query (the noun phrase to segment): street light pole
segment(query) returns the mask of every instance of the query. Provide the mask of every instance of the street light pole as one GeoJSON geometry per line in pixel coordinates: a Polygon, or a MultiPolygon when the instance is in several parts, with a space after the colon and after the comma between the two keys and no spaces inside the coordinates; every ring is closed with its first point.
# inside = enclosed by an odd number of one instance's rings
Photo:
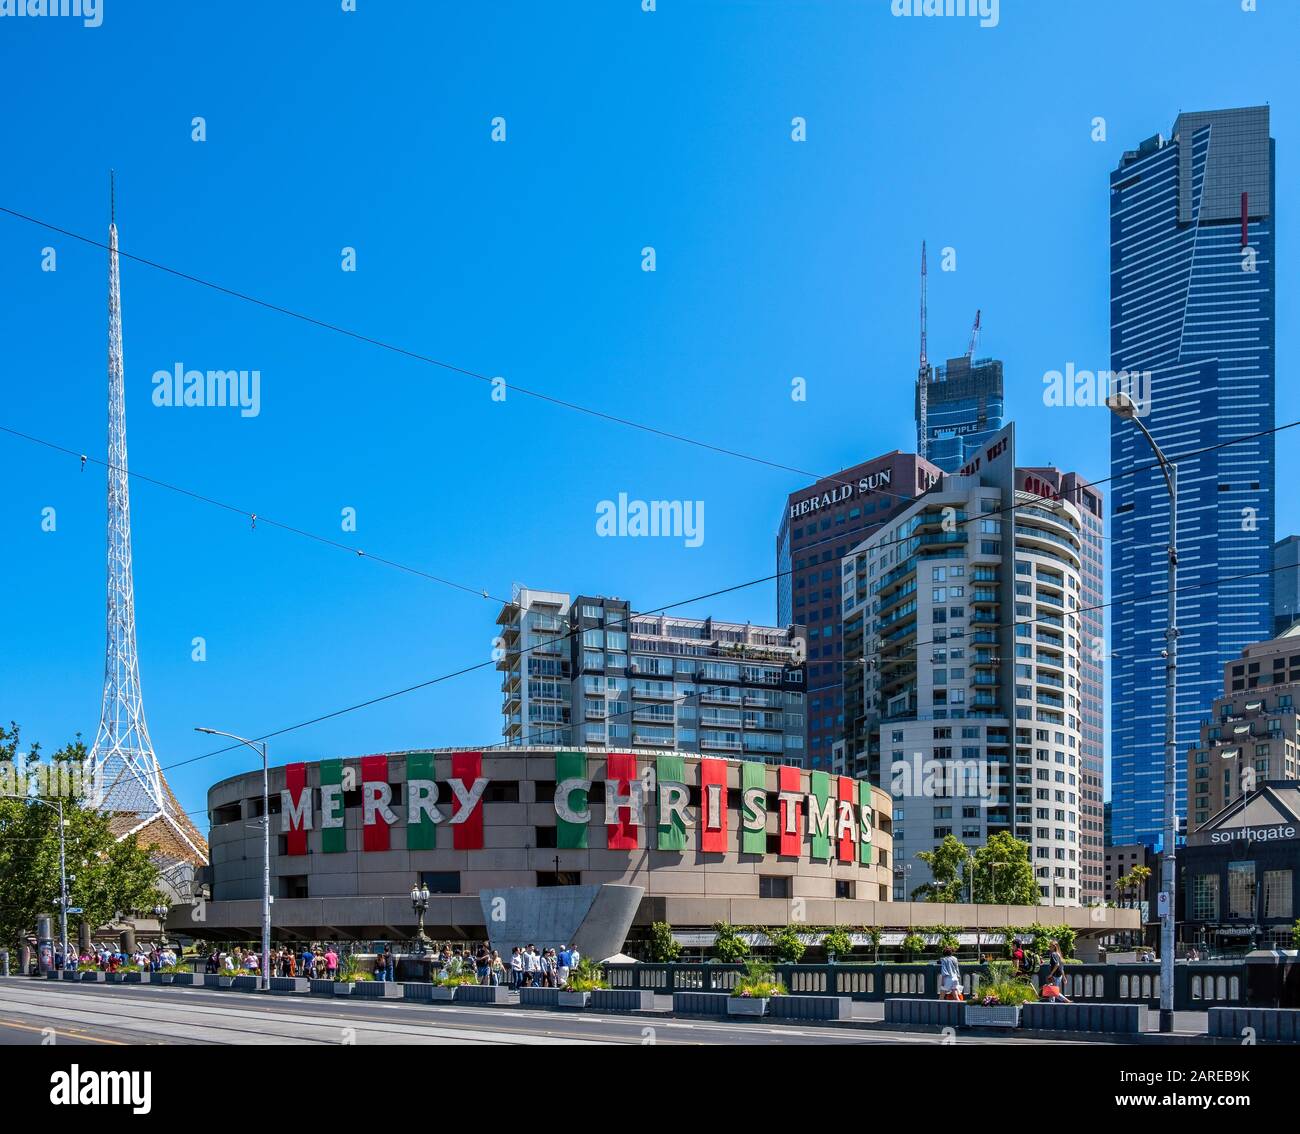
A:
{"type": "Polygon", "coordinates": [[[1169,536],[1167,551],[1167,615],[1165,661],[1165,742],[1163,839],[1164,845],[1161,870],[1161,897],[1165,905],[1161,920],[1161,988],[1159,1026],[1161,1033],[1171,1033],[1173,1028],[1176,850],[1177,827],[1176,810],[1176,683],[1178,631],[1176,605],[1177,573],[1177,523],[1178,509],[1177,466],[1168,460],[1139,416],[1133,399],[1125,393],[1117,393],[1107,400],[1109,408],[1120,417],[1130,421],[1140,430],[1153,452],[1164,476],[1170,501],[1169,536]]]}
{"type": "Polygon", "coordinates": [[[262,914],[262,954],[260,968],[260,984],[263,991],[269,991],[270,942],[271,930],[270,861],[270,843],[269,839],[270,825],[267,748],[265,742],[255,742],[235,734],[214,729],[196,726],[195,730],[206,734],[226,737],[251,748],[260,754],[262,762],[263,832],[264,836],[262,914]]]}
{"type": "Polygon", "coordinates": [[[66,867],[64,819],[61,800],[56,800],[59,832],[59,845],[60,895],[60,929],[61,945],[65,969],[68,963],[68,943],[67,920],[68,899],[66,867]]]}

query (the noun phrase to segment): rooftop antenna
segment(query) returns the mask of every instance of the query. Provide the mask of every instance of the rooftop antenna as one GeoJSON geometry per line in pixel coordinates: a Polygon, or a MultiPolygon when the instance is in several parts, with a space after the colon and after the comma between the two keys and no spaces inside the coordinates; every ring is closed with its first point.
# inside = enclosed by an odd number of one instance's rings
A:
{"type": "Polygon", "coordinates": [[[926,257],[926,245],[923,240],[921,261],[920,320],[920,346],[918,376],[918,455],[923,458],[927,458],[928,424],[928,388],[927,329],[927,312],[926,289],[927,278],[926,257]]]}
{"type": "Polygon", "coordinates": [[[110,169],[110,223],[115,224],[115,170],[110,169]]]}

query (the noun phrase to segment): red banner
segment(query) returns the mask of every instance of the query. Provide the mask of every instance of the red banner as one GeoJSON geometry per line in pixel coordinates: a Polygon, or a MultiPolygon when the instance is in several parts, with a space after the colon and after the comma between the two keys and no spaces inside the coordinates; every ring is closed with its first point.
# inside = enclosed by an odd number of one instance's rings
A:
{"type": "Polygon", "coordinates": [[[637,824],[633,823],[632,807],[626,806],[616,809],[614,822],[608,822],[615,789],[618,796],[629,797],[634,788],[639,789],[635,755],[610,753],[607,757],[606,815],[607,819],[607,845],[609,849],[634,850],[638,848],[637,824]]]}
{"type": "Polygon", "coordinates": [[[282,799],[282,825],[286,838],[286,855],[307,855],[307,829],[303,822],[303,815],[310,824],[310,793],[306,786],[306,763],[293,763],[285,767],[285,792],[290,799],[282,799]],[[308,792],[305,812],[301,810],[303,792],[308,792]]]}
{"type": "Polygon", "coordinates": [[[801,790],[801,771],[796,767],[782,766],[778,768],[780,855],[799,857],[802,852],[802,826],[799,797],[801,790]]]}
{"type": "Polygon", "coordinates": [[[838,860],[842,863],[852,864],[856,862],[857,852],[855,832],[856,828],[856,811],[857,792],[856,781],[849,777],[839,776],[838,781],[838,790],[839,806],[837,810],[837,824],[838,822],[838,813],[844,811],[846,803],[850,814],[855,819],[849,830],[841,835],[838,840],[838,860]]]}
{"type": "Polygon", "coordinates": [[[367,852],[390,850],[390,827],[383,815],[383,810],[388,807],[391,797],[391,790],[388,786],[388,767],[386,754],[361,757],[363,813],[363,850],[367,852]],[[375,805],[371,806],[368,801],[375,800],[375,805]]]}
{"type": "Polygon", "coordinates": [[[451,777],[453,781],[459,781],[463,791],[471,800],[467,812],[462,819],[461,813],[467,806],[457,795],[453,806],[452,815],[453,848],[458,849],[481,849],[484,844],[483,808],[480,791],[475,791],[475,783],[482,777],[482,757],[480,752],[463,752],[453,754],[451,760],[451,777]]]}
{"type": "Polygon", "coordinates": [[[725,852],[727,848],[727,763],[722,759],[702,759],[700,763],[700,800],[701,816],[699,837],[701,850],[707,852],[725,852]]]}

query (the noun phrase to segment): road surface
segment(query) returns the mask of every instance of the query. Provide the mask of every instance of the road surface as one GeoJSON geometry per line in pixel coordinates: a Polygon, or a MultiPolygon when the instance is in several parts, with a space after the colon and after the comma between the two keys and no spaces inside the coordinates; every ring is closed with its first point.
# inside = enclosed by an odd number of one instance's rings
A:
{"type": "Polygon", "coordinates": [[[791,1025],[750,1021],[691,1020],[483,1006],[432,1005],[401,1001],[363,1001],[176,987],[87,985],[18,978],[0,980],[0,1044],[347,1044],[743,1044],[937,1044],[942,1036],[803,1024],[791,1025]]]}

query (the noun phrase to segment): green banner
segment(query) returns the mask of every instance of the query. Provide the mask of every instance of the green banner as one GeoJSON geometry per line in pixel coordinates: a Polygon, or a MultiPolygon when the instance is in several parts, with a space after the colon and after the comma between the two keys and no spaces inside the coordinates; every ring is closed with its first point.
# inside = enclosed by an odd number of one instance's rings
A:
{"type": "Polygon", "coordinates": [[[322,789],[333,785],[340,789],[335,795],[332,805],[327,807],[325,794],[322,790],[321,845],[323,853],[346,853],[346,831],[343,825],[345,812],[342,788],[343,778],[343,760],[323,760],[320,764],[320,780],[322,789]],[[332,827],[325,825],[327,820],[337,820],[339,825],[332,827]]]}
{"type": "MultiPolygon", "coordinates": [[[[418,812],[418,819],[414,822],[407,822],[407,850],[431,850],[437,847],[437,825],[426,811],[418,812]]],[[[407,801],[409,806],[410,797],[410,780],[427,780],[436,782],[434,756],[430,752],[409,754],[406,761],[408,786],[407,791],[407,801]]]]}
{"type": "Polygon", "coordinates": [[[859,864],[872,864],[873,843],[864,839],[866,824],[862,820],[862,816],[872,814],[871,801],[871,786],[866,780],[859,780],[858,785],[858,796],[860,825],[859,834],[859,864]]]}
{"type": "Polygon", "coordinates": [[[670,804],[685,804],[687,797],[685,793],[685,760],[679,756],[659,756],[656,761],[658,849],[662,851],[684,851],[686,847],[686,834],[684,818],[681,808],[670,804]]]}
{"type": "Polygon", "coordinates": [[[756,761],[748,760],[741,764],[742,780],[741,784],[742,790],[741,835],[742,851],[747,854],[766,855],[767,851],[766,812],[766,766],[756,761]],[[763,821],[756,830],[751,830],[746,827],[744,821],[748,812],[744,802],[751,789],[761,789],[763,794],[755,799],[756,804],[763,821]]]}
{"type": "Polygon", "coordinates": [[[562,809],[574,816],[587,814],[589,810],[589,792],[585,786],[572,786],[561,798],[561,786],[567,780],[587,780],[587,759],[585,754],[574,752],[558,752],[555,759],[557,827],[556,845],[558,849],[588,849],[588,821],[579,821],[563,818],[562,809]]]}
{"type": "Polygon", "coordinates": [[[811,845],[811,858],[829,859],[831,855],[831,841],[829,831],[835,826],[835,813],[837,809],[833,806],[827,807],[831,802],[831,779],[827,772],[813,771],[810,775],[810,802],[808,823],[811,845]],[[818,829],[820,817],[830,815],[830,826],[823,829],[818,829]],[[815,806],[817,813],[817,818],[812,814],[815,806]]]}

